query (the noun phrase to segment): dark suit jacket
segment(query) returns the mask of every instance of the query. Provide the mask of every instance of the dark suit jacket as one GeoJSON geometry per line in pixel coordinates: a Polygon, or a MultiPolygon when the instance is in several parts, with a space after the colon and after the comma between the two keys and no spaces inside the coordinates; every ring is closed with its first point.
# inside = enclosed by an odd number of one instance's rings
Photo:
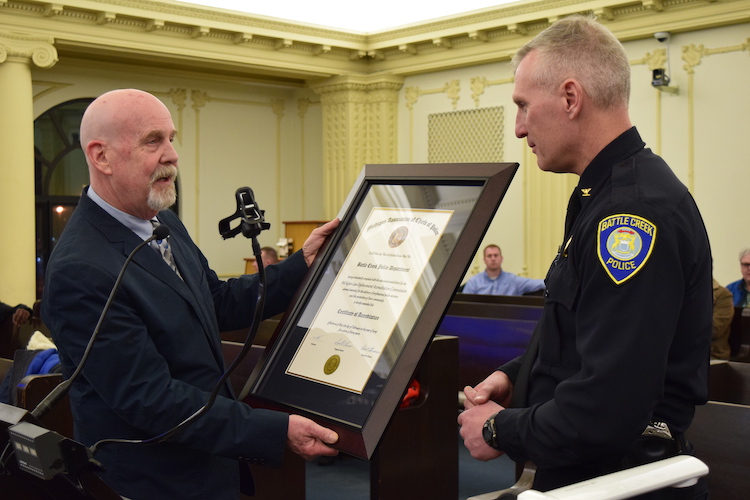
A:
{"type": "MultiPolygon", "coordinates": [[[[200,408],[224,371],[219,331],[248,327],[252,320],[258,289],[258,279],[252,275],[221,282],[174,213],[164,210],[157,217],[171,229],[170,243],[184,282],[166,264],[156,250],[146,246],[138,252],[128,268],[80,377],[72,384],[70,392],[77,439],[89,447],[103,438],[147,439],[171,429],[200,408]]],[[[95,456],[106,468],[103,478],[120,494],[131,499],[238,498],[239,484],[238,459],[275,466],[281,464],[286,442],[288,415],[254,408],[235,400],[228,382],[209,411],[184,431],[164,443],[150,446],[131,444],[106,444],[95,456]]],[[[65,376],[69,377],[78,365],[125,258],[142,240],[99,207],[85,193],[53,252],[48,267],[41,314],[58,346],[65,376]]],[[[308,268],[299,252],[267,271],[266,317],[283,312],[308,268]]]]}

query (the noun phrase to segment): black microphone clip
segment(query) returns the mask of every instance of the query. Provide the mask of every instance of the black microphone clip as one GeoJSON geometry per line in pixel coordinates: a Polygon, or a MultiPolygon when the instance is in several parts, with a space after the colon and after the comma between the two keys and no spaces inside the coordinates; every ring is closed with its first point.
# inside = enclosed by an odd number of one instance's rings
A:
{"type": "Polygon", "coordinates": [[[160,241],[169,237],[170,233],[169,227],[163,224],[158,224],[160,225],[155,226],[152,233],[153,239],[160,241]]]}
{"type": "Polygon", "coordinates": [[[230,216],[219,221],[219,231],[223,239],[232,238],[241,232],[247,238],[252,238],[258,236],[262,230],[266,230],[270,228],[270,223],[265,222],[264,215],[265,211],[260,209],[254,198],[253,191],[248,187],[242,187],[237,190],[235,194],[237,206],[236,212],[230,216]],[[241,219],[240,223],[234,228],[230,228],[230,223],[237,218],[241,219]]]}

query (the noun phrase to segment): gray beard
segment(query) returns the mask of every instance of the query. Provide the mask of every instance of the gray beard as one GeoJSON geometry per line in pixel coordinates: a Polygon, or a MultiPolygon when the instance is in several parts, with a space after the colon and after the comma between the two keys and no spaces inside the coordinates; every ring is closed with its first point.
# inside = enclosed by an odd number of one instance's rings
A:
{"type": "Polygon", "coordinates": [[[160,192],[152,187],[149,191],[147,202],[148,206],[151,210],[158,211],[166,210],[176,203],[176,191],[173,185],[170,189],[160,192]]]}

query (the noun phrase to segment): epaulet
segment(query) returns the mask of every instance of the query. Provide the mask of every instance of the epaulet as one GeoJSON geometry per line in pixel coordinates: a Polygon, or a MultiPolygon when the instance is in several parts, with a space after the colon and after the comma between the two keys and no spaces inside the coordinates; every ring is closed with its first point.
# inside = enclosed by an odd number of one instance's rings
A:
{"type": "Polygon", "coordinates": [[[638,197],[635,169],[635,158],[631,157],[619,163],[612,168],[611,181],[612,195],[612,202],[616,204],[622,201],[638,197]]]}

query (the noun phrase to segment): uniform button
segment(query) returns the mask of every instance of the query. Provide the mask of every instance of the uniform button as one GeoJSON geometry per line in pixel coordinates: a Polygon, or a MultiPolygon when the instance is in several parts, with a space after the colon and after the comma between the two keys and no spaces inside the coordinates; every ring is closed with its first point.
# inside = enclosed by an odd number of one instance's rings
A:
{"type": "Polygon", "coordinates": [[[543,295],[545,296],[543,297],[549,297],[549,292],[546,288],[543,295]]]}

